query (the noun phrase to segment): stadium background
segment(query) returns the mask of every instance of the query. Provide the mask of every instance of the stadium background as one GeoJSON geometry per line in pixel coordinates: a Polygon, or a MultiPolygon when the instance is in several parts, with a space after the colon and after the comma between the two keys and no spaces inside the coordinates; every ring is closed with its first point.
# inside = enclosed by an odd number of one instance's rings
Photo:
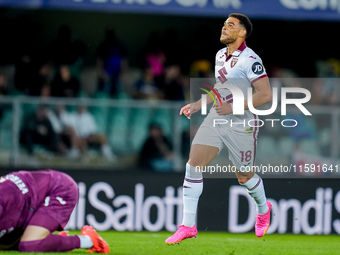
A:
{"type": "MultiPolygon", "coordinates": [[[[337,165],[339,161],[339,100],[328,101],[327,88],[334,94],[338,92],[340,69],[340,56],[337,34],[340,17],[339,12],[333,8],[340,5],[340,1],[276,1],[273,6],[266,7],[264,1],[256,1],[256,8],[249,7],[251,1],[225,1],[227,7],[216,11],[209,5],[209,13],[198,11],[194,1],[189,1],[195,8],[182,9],[172,2],[168,10],[159,9],[151,2],[141,9],[137,3],[117,2],[117,7],[105,1],[101,8],[91,8],[95,1],[61,1],[59,6],[53,1],[17,1],[17,6],[10,1],[1,0],[0,5],[0,73],[6,78],[7,94],[0,97],[2,116],[0,123],[0,153],[1,175],[13,170],[51,168],[67,172],[77,181],[81,194],[80,202],[71,219],[69,228],[78,229],[85,223],[91,223],[99,230],[141,230],[158,231],[163,229],[174,231],[176,224],[180,224],[181,202],[180,195],[185,161],[187,157],[187,139],[185,135],[190,125],[187,119],[178,115],[179,108],[191,98],[187,94],[188,77],[193,77],[202,71],[211,75],[211,69],[205,67],[213,64],[216,51],[222,47],[218,40],[222,24],[228,13],[237,11],[247,13],[253,21],[254,32],[246,43],[260,55],[271,78],[280,78],[279,82],[288,86],[297,77],[332,78],[333,86],[311,86],[324,81],[319,79],[305,85],[312,93],[312,99],[308,107],[314,116],[302,120],[302,131],[288,132],[281,128],[262,128],[259,139],[258,162],[274,164],[320,164],[337,165]],[[86,159],[72,161],[65,156],[56,155],[39,146],[35,146],[34,155],[28,155],[19,142],[20,131],[25,126],[24,117],[42,103],[51,106],[61,103],[67,104],[72,111],[79,104],[88,105],[97,122],[99,131],[105,134],[117,158],[113,163],[102,158],[97,148],[90,148],[86,159]],[[52,54],[49,47],[63,24],[70,28],[72,40],[79,40],[85,44],[79,76],[81,90],[76,98],[56,98],[37,96],[32,97],[17,89],[15,77],[18,60],[26,50],[36,58],[41,59],[52,54]],[[135,100],[134,95],[136,82],[142,75],[145,49],[151,40],[157,47],[170,49],[167,64],[180,66],[185,100],[135,100]],[[107,28],[114,28],[117,36],[126,49],[128,66],[119,81],[121,91],[112,97],[98,90],[96,67],[96,52],[107,28]],[[148,133],[149,124],[158,123],[172,144],[173,159],[170,170],[153,170],[139,166],[139,155],[148,133]],[[299,7],[292,11],[283,6],[283,2],[295,3],[299,7]],[[232,3],[242,2],[242,7],[238,9],[232,8],[232,3]],[[203,60],[204,66],[197,68],[196,64],[203,60]]],[[[324,234],[339,233],[340,197],[337,172],[333,173],[276,175],[266,180],[267,194],[275,205],[273,210],[278,219],[271,227],[270,232],[287,233],[324,234]],[[290,188],[282,195],[281,186],[290,188]]],[[[251,232],[253,223],[248,213],[247,207],[254,209],[248,202],[246,194],[239,189],[236,180],[227,178],[207,179],[199,210],[198,229],[238,232],[251,232]]],[[[225,154],[221,154],[215,162],[225,162],[225,154]]],[[[57,72],[52,62],[52,76],[57,72]]]]}

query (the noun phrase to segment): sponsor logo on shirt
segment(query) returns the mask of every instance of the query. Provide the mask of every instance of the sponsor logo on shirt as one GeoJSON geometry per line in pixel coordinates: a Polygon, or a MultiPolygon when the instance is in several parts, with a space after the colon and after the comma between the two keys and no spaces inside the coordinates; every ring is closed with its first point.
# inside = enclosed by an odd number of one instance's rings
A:
{"type": "Polygon", "coordinates": [[[7,230],[5,230],[5,229],[0,231],[0,238],[6,234],[7,233],[9,233],[13,231],[14,229],[14,227],[10,227],[7,232],[7,230]]]}
{"type": "Polygon", "coordinates": [[[263,73],[264,72],[264,68],[261,63],[257,62],[256,62],[252,65],[252,69],[253,73],[257,74],[258,75],[263,73]]]}
{"type": "Polygon", "coordinates": [[[5,230],[1,230],[0,233],[0,238],[5,235],[7,231],[5,230]]]}
{"type": "Polygon", "coordinates": [[[16,185],[22,193],[22,194],[26,194],[28,191],[28,189],[24,183],[19,177],[12,174],[5,176],[6,179],[12,181],[15,185],[16,183],[16,185]]]}
{"type": "Polygon", "coordinates": [[[223,61],[217,61],[216,59],[215,65],[218,66],[223,66],[225,62],[223,61]]]}
{"type": "Polygon", "coordinates": [[[61,197],[56,197],[56,199],[61,203],[59,204],[65,205],[66,204],[66,200],[65,202],[61,197]]]}

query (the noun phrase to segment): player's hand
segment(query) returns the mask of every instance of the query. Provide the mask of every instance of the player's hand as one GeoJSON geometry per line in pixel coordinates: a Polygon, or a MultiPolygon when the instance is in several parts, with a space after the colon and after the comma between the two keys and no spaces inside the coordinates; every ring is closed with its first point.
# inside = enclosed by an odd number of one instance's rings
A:
{"type": "Polygon", "coordinates": [[[214,106],[216,111],[218,115],[227,115],[231,113],[232,113],[232,108],[231,104],[229,104],[225,102],[223,102],[222,105],[219,103],[218,104],[214,106]]]}
{"type": "Polygon", "coordinates": [[[180,113],[180,115],[184,114],[189,120],[191,116],[191,115],[200,110],[200,104],[197,104],[197,101],[196,103],[188,104],[181,108],[179,115],[180,113]]]}

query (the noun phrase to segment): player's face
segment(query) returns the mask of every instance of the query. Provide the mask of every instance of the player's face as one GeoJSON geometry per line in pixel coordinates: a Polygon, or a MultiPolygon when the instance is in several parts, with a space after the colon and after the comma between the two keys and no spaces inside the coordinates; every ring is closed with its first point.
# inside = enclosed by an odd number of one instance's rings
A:
{"type": "Polygon", "coordinates": [[[239,22],[239,20],[235,18],[231,17],[229,17],[224,23],[223,27],[222,28],[221,35],[220,39],[221,43],[226,44],[230,44],[236,41],[239,36],[240,31],[243,29],[239,22]]]}

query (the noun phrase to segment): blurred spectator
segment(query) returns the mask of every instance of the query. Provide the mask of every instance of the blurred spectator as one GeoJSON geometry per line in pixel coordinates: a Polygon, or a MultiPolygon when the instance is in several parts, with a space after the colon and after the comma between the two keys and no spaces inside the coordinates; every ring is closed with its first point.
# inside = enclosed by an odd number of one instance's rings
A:
{"type": "Polygon", "coordinates": [[[28,50],[22,53],[19,57],[15,64],[15,77],[14,75],[15,82],[15,86],[17,90],[25,94],[29,94],[30,88],[34,84],[36,84],[38,71],[37,64],[35,60],[33,58],[33,53],[28,50]]]}
{"type": "MultiPolygon", "coordinates": [[[[288,130],[292,139],[295,143],[295,150],[298,151],[301,149],[301,143],[305,140],[312,140],[316,138],[316,133],[315,126],[311,125],[306,117],[299,109],[295,108],[288,108],[287,113],[285,118],[295,120],[296,122],[291,121],[287,121],[287,125],[292,125],[299,123],[294,127],[289,127],[288,130]]],[[[304,80],[298,78],[294,79],[293,78],[288,80],[291,87],[303,87],[301,82],[304,80]]],[[[304,98],[304,95],[300,93],[288,93],[287,98],[291,99],[295,99],[304,98]]]]}
{"type": "Polygon", "coordinates": [[[71,76],[76,78],[77,80],[81,80],[81,75],[84,63],[84,59],[88,52],[88,50],[87,46],[84,42],[79,39],[77,39],[72,42],[71,48],[72,50],[72,54],[70,58],[70,64],[68,64],[69,68],[70,68],[71,76]]]}
{"type": "Polygon", "coordinates": [[[162,130],[160,126],[156,124],[151,124],[149,127],[149,135],[143,146],[141,151],[139,160],[140,166],[144,169],[148,170],[163,171],[171,171],[173,166],[172,156],[172,150],[171,145],[167,139],[164,135],[162,130]]]}
{"type": "MultiPolygon", "coordinates": [[[[290,136],[295,144],[295,151],[300,151],[301,149],[301,143],[305,140],[312,140],[316,139],[316,127],[307,122],[306,116],[298,110],[296,110],[289,113],[287,113],[286,118],[295,120],[298,124],[294,127],[287,128],[290,134],[290,136]]],[[[294,125],[294,122],[289,123],[289,121],[287,121],[286,125],[294,125]]]]}
{"type": "Polygon", "coordinates": [[[165,74],[162,86],[164,97],[165,98],[163,99],[176,101],[185,99],[184,92],[184,87],[182,81],[182,76],[180,70],[180,66],[177,64],[170,64],[166,67],[165,72],[165,74]]]}
{"type": "Polygon", "coordinates": [[[317,79],[313,86],[313,94],[312,92],[313,97],[312,99],[314,104],[335,105],[339,105],[340,101],[338,95],[340,94],[340,90],[339,79],[334,79],[335,78],[339,78],[340,61],[334,59],[330,59],[326,61],[317,61],[316,64],[318,75],[321,79],[317,79]]]}
{"type": "Polygon", "coordinates": [[[155,82],[152,69],[151,67],[146,67],[143,71],[143,77],[136,82],[135,95],[134,97],[137,99],[146,99],[151,100],[160,99],[161,97],[161,92],[159,87],[157,83],[155,82]]]}
{"type": "Polygon", "coordinates": [[[52,68],[51,64],[47,61],[46,62],[41,64],[38,68],[35,79],[35,81],[29,88],[27,93],[31,96],[37,96],[46,97],[50,96],[51,90],[51,83],[50,85],[52,73],[52,68]]]}
{"type": "Polygon", "coordinates": [[[74,122],[75,124],[74,128],[76,132],[77,136],[81,138],[82,146],[83,150],[87,150],[87,146],[99,146],[104,157],[105,157],[110,161],[115,161],[116,157],[112,152],[110,147],[105,136],[105,135],[98,133],[97,125],[93,116],[88,110],[87,105],[80,105],[77,109],[77,113],[75,114],[75,118],[74,122]]]}
{"type": "MultiPolygon", "coordinates": [[[[190,77],[197,78],[214,78],[214,74],[212,69],[212,65],[210,61],[206,59],[201,59],[194,61],[190,66],[190,77]]],[[[196,97],[190,93],[192,93],[192,91],[190,91],[190,78],[186,78],[183,83],[184,87],[185,100],[190,101],[194,98],[196,97]]]]}
{"type": "Polygon", "coordinates": [[[116,97],[120,90],[119,86],[120,78],[127,68],[127,53],[125,48],[121,42],[118,39],[113,29],[107,29],[104,40],[99,46],[97,50],[97,70],[99,90],[100,91],[108,94],[112,97],[116,97]]]}
{"type": "Polygon", "coordinates": [[[56,97],[68,97],[70,98],[77,97],[79,92],[80,88],[79,80],[78,80],[74,77],[71,76],[70,68],[66,65],[62,65],[56,75],[51,85],[51,96],[56,97]]]}
{"type": "Polygon", "coordinates": [[[21,92],[27,95],[34,96],[49,96],[50,92],[50,80],[52,71],[52,67],[48,61],[42,62],[44,63],[39,63],[39,61],[33,59],[33,57],[28,54],[27,55],[23,55],[20,59],[16,64],[15,77],[15,81],[16,89],[21,92]]]}
{"type": "Polygon", "coordinates": [[[74,129],[76,125],[75,120],[75,115],[67,111],[65,106],[61,104],[55,106],[54,111],[50,110],[48,112],[48,117],[51,122],[52,126],[54,130],[58,135],[60,142],[60,148],[63,152],[67,153],[68,158],[73,159],[80,157],[82,151],[83,152],[82,141],[77,135],[74,129]]]}
{"type": "MultiPolygon", "coordinates": [[[[8,93],[8,89],[6,77],[3,73],[0,72],[0,97],[6,96],[8,93]]],[[[4,104],[0,104],[0,119],[2,119],[4,110],[7,108],[10,108],[10,105],[4,104]]]]}
{"type": "Polygon", "coordinates": [[[7,81],[5,74],[4,74],[0,72],[0,97],[2,96],[6,96],[8,94],[8,90],[7,81]]]}
{"type": "Polygon", "coordinates": [[[212,70],[212,66],[210,62],[208,60],[204,59],[199,59],[201,60],[197,60],[192,63],[190,69],[190,75],[193,77],[202,78],[206,78],[213,77],[215,76],[211,75],[212,70]]]}
{"type": "Polygon", "coordinates": [[[160,34],[158,33],[152,33],[148,39],[148,41],[146,44],[144,52],[145,65],[151,67],[155,82],[159,82],[163,77],[164,73],[164,66],[167,58],[164,51],[161,46],[162,46],[162,42],[160,38],[160,34]]]}
{"type": "Polygon", "coordinates": [[[51,51],[52,59],[54,65],[57,70],[62,66],[67,65],[69,69],[71,76],[75,79],[79,81],[81,76],[81,72],[83,67],[84,58],[86,55],[88,50],[86,44],[82,40],[78,39],[73,40],[71,30],[68,25],[63,25],[59,28],[57,36],[51,44],[50,51],[51,51]]]}
{"type": "Polygon", "coordinates": [[[47,62],[42,64],[39,70],[39,79],[40,81],[36,96],[37,95],[39,95],[43,97],[49,97],[51,93],[51,82],[53,73],[52,71],[52,67],[51,63],[47,62]]]}
{"type": "MultiPolygon", "coordinates": [[[[302,79],[298,78],[298,76],[293,70],[276,66],[272,66],[268,71],[270,79],[270,84],[272,88],[276,88],[277,90],[277,98],[279,105],[281,102],[281,89],[284,87],[297,87],[295,88],[303,87],[301,83],[302,79]]],[[[299,93],[289,93],[286,97],[293,98],[299,98],[304,96],[299,93]]],[[[273,103],[269,103],[270,106],[273,103]]]]}
{"type": "Polygon", "coordinates": [[[38,144],[44,146],[48,150],[52,152],[57,152],[57,135],[54,131],[51,123],[48,117],[48,107],[44,105],[40,105],[35,111],[35,112],[29,115],[24,122],[24,126],[21,133],[20,141],[23,146],[27,149],[28,154],[32,155],[33,153],[34,145],[38,144]]]}

